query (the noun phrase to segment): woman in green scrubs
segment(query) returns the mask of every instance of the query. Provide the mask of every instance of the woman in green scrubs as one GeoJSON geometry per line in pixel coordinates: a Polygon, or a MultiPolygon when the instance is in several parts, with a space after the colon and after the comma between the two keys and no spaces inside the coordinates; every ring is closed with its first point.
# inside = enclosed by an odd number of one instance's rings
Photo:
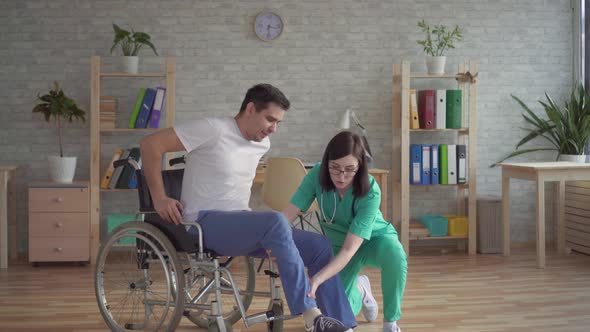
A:
{"type": "Polygon", "coordinates": [[[314,297],[316,289],[326,280],[338,273],[342,279],[348,299],[356,316],[361,310],[368,321],[376,320],[378,308],[377,303],[371,293],[368,277],[357,275],[366,266],[378,268],[381,272],[381,281],[383,296],[383,332],[398,332],[397,320],[401,318],[401,304],[406,282],[407,266],[406,255],[393,226],[383,218],[379,208],[381,199],[380,189],[374,178],[369,174],[363,144],[359,136],[347,131],[338,133],[328,144],[321,163],[311,169],[292,198],[290,204],[283,212],[291,221],[302,211],[306,211],[316,198],[320,206],[321,226],[325,234],[331,242],[335,256],[333,260],[310,279],[311,290],[308,295],[314,297]]]}

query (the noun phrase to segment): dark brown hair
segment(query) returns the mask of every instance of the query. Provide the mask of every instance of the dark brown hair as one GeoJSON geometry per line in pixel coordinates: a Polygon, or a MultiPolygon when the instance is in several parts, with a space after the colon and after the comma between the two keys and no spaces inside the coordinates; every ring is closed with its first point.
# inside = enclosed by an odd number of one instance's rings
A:
{"type": "Polygon", "coordinates": [[[358,160],[359,166],[352,183],[354,197],[360,197],[364,196],[369,192],[370,186],[369,182],[367,162],[365,156],[365,149],[360,136],[349,131],[342,131],[332,138],[326,148],[322,160],[320,171],[320,185],[324,191],[333,191],[335,187],[331,179],[329,171],[329,161],[339,159],[351,155],[358,160]]]}
{"type": "Polygon", "coordinates": [[[247,92],[243,101],[239,112],[242,113],[246,109],[248,102],[253,102],[257,113],[267,108],[269,103],[273,103],[277,104],[280,108],[286,111],[290,108],[290,103],[286,96],[277,88],[269,84],[257,84],[250,88],[247,92]]]}

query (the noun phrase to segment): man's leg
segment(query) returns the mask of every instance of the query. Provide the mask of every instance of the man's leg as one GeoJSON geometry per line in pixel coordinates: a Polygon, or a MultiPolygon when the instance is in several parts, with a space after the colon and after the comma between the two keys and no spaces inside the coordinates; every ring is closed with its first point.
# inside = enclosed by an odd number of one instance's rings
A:
{"type": "MultiPolygon", "coordinates": [[[[348,300],[340,277],[337,274],[320,285],[316,292],[316,297],[319,308],[325,315],[339,320],[348,327],[354,328],[357,324],[355,318],[348,300]]],[[[310,277],[314,275],[326,265],[329,263],[333,256],[331,245],[328,239],[319,234],[293,228],[292,232],[295,244],[305,265],[308,269],[308,273],[310,277]]]]}
{"type": "MultiPolygon", "coordinates": [[[[260,248],[272,251],[272,256],[276,258],[277,264],[287,303],[292,314],[297,315],[318,306],[313,298],[306,297],[310,287],[305,271],[303,262],[294,243],[290,225],[286,219],[281,213],[268,211],[261,212],[245,211],[202,211],[199,215],[198,221],[203,230],[204,247],[223,255],[235,256],[246,255],[260,248]]],[[[196,230],[192,229],[188,231],[196,235],[196,230]]]]}

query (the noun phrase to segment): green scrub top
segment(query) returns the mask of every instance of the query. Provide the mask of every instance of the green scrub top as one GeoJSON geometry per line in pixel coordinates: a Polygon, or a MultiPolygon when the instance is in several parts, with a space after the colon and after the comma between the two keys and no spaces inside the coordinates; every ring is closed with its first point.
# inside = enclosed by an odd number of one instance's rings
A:
{"type": "Polygon", "coordinates": [[[335,191],[323,192],[320,184],[319,177],[321,164],[319,163],[308,172],[290,202],[302,211],[306,211],[316,197],[320,210],[320,216],[322,220],[320,224],[326,235],[331,242],[334,249],[340,249],[343,245],[348,232],[367,240],[386,234],[397,234],[394,228],[389,222],[385,221],[379,208],[381,200],[381,191],[373,176],[369,175],[370,189],[366,196],[354,198],[352,185],[346,192],[342,199],[335,191]],[[353,200],[355,216],[353,218],[353,200]]]}

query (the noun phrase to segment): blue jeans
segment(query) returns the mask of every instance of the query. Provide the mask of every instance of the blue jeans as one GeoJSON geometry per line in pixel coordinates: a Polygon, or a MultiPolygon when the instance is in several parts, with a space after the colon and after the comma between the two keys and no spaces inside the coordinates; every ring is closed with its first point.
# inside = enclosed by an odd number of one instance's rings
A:
{"type": "MultiPolygon", "coordinates": [[[[262,257],[266,256],[265,250],[271,250],[276,260],[285,295],[291,314],[296,315],[317,306],[325,315],[339,320],[348,327],[356,327],[356,320],[343,288],[342,282],[338,275],[334,276],[323,283],[316,291],[316,300],[306,296],[310,289],[309,281],[305,273],[305,267],[309,268],[308,273],[312,276],[327,264],[332,258],[332,249],[329,241],[323,235],[291,228],[288,221],[282,213],[271,211],[228,211],[208,210],[199,212],[198,221],[203,230],[204,247],[214,251],[221,255],[234,256],[249,256],[262,257]]],[[[196,234],[194,227],[188,231],[192,234],[196,234]]]]}

